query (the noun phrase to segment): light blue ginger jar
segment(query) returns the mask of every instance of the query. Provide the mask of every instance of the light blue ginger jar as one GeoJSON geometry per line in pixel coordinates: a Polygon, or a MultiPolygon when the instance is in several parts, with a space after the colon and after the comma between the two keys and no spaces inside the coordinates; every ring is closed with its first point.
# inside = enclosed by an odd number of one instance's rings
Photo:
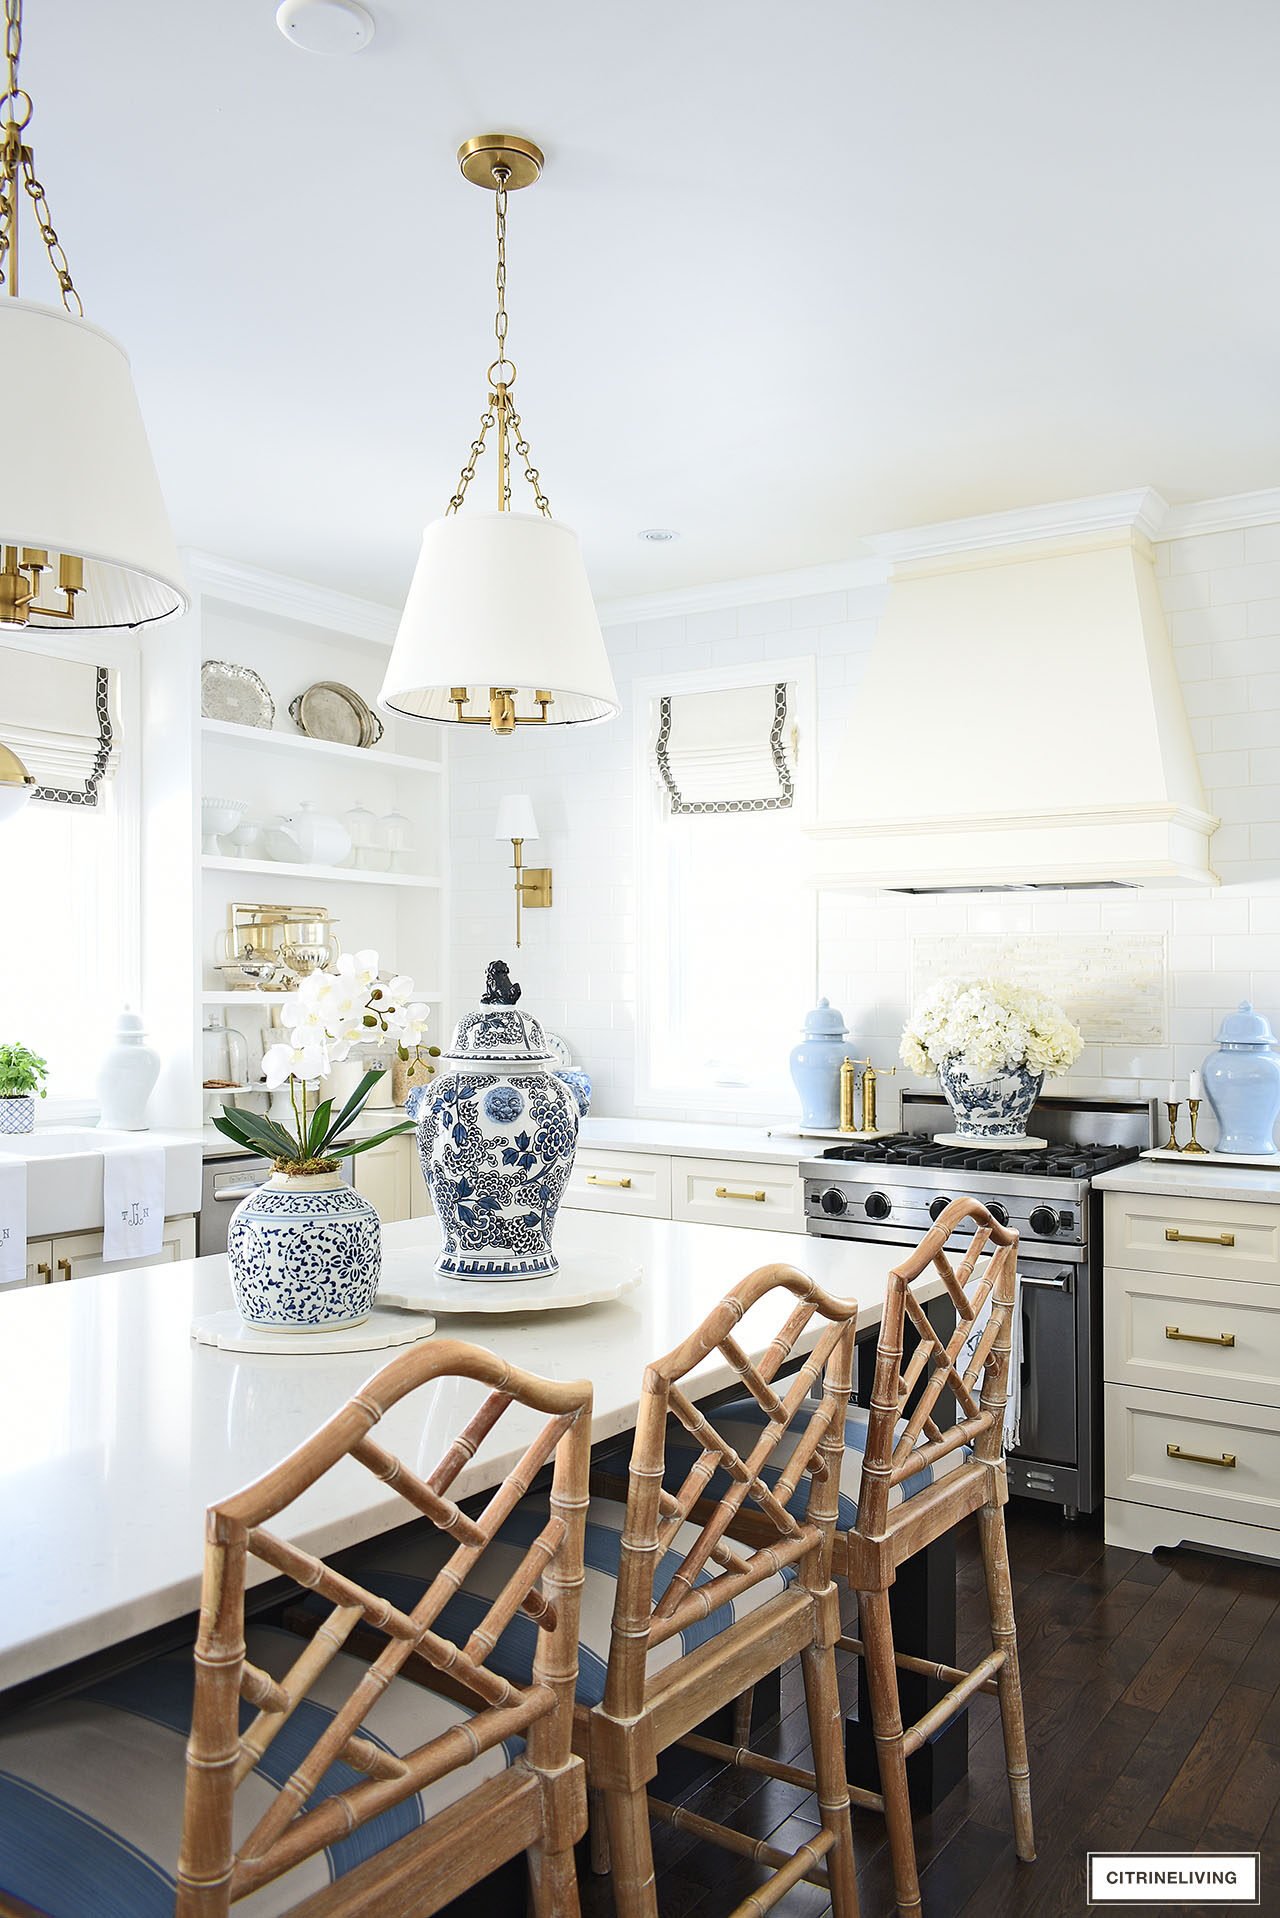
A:
{"type": "Polygon", "coordinates": [[[1280,1062],[1275,1049],[1275,1037],[1266,1018],[1245,1001],[1223,1020],[1218,1035],[1218,1049],[1206,1059],[1203,1069],[1204,1088],[1220,1128],[1216,1150],[1223,1153],[1253,1156],[1276,1156],[1275,1128],[1280,1112],[1280,1062]]]}
{"type": "Polygon", "coordinates": [[[790,1073],[801,1100],[801,1124],[814,1129],[833,1130],[839,1127],[840,1068],[847,1052],[847,1031],[843,1014],[824,997],[805,1017],[803,1024],[804,1038],[790,1052],[790,1073]]]}
{"type": "Polygon", "coordinates": [[[514,1281],[548,1276],[560,1269],[551,1245],[556,1215],[573,1166],[580,1118],[589,1103],[590,1083],[585,1072],[558,1070],[538,1019],[515,1009],[520,988],[508,980],[505,964],[490,966],[485,1000],[459,1022],[437,1078],[410,1093],[406,1111],[416,1124],[422,1170],[440,1226],[442,1244],[435,1270],[461,1280],[514,1281]]]}
{"type": "Polygon", "coordinates": [[[381,1223],[375,1208],[336,1172],[300,1175],[278,1172],[238,1204],[228,1227],[227,1253],[237,1309],[246,1325],[277,1331],[331,1331],[360,1325],[373,1309],[381,1270],[381,1223]]]}

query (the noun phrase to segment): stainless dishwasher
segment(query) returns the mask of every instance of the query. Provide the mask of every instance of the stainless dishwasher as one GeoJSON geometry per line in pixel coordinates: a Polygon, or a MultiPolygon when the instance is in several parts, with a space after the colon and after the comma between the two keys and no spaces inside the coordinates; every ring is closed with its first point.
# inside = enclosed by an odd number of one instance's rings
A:
{"type": "MultiPolygon", "coordinates": [[[[226,1252],[229,1219],[239,1201],[271,1177],[272,1163],[263,1157],[234,1155],[206,1158],[203,1169],[201,1208],[198,1221],[197,1255],[202,1256],[226,1252]]],[[[351,1160],[341,1161],[340,1175],[344,1183],[352,1181],[351,1160]]]]}

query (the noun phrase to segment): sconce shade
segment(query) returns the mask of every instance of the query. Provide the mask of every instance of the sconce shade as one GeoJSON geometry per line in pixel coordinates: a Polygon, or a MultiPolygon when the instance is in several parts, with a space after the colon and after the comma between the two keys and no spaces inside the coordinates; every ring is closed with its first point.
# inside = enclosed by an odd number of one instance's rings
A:
{"type": "Polygon", "coordinates": [[[515,691],[519,711],[532,712],[535,690],[552,694],[547,724],[583,724],[610,718],[618,711],[618,699],[576,534],[561,523],[537,514],[466,511],[429,522],[381,691],[381,704],[391,712],[418,719],[457,722],[451,689],[466,686],[483,707],[491,688],[515,691]]]}
{"type": "Polygon", "coordinates": [[[537,822],[529,796],[522,794],[504,796],[499,805],[494,837],[499,840],[535,840],[539,838],[537,822]]]}
{"type": "MultiPolygon", "coordinates": [[[[81,630],[140,626],[186,611],[189,603],[126,356],[118,342],[93,324],[62,311],[20,299],[0,298],[0,366],[5,367],[5,461],[0,466],[0,543],[82,557],[85,589],[77,596],[74,621],[48,621],[48,629],[81,630]]],[[[46,629],[36,616],[27,630],[46,629]]]]}
{"type": "Polygon", "coordinates": [[[6,820],[22,810],[28,802],[34,789],[35,781],[28,773],[23,763],[11,749],[0,743],[0,821],[6,820]]]}

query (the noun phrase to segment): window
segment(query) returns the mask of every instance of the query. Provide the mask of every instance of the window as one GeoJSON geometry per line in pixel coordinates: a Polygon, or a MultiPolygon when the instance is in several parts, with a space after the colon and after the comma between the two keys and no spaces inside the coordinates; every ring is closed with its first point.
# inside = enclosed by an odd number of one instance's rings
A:
{"type": "Polygon", "coordinates": [[[128,665],[103,670],[93,661],[7,643],[0,650],[0,737],[19,754],[43,791],[60,798],[34,797],[20,813],[0,826],[0,873],[6,909],[0,948],[0,1039],[21,1041],[49,1061],[49,1099],[40,1109],[40,1119],[68,1119],[93,1110],[97,1067],[125,1002],[138,1003],[138,862],[135,753],[127,751],[131,727],[121,717],[134,683],[128,665]],[[104,756],[100,701],[104,701],[111,735],[109,755],[96,782],[93,769],[104,756]]]}
{"type": "Polygon", "coordinates": [[[805,881],[802,832],[813,773],[803,744],[811,738],[812,677],[810,663],[791,660],[775,672],[756,663],[745,673],[676,677],[642,690],[641,736],[640,952],[637,1097],[640,1104],[748,1118],[775,1114],[793,1103],[787,1060],[814,992],[816,893],[805,881]]]}

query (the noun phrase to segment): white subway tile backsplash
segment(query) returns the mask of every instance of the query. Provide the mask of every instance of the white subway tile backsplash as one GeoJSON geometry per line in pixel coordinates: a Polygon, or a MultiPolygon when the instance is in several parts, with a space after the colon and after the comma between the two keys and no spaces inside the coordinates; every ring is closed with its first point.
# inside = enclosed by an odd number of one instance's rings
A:
{"type": "Polygon", "coordinates": [[[1238,530],[1198,535],[1171,542],[1170,549],[1170,570],[1173,575],[1208,572],[1241,565],[1246,559],[1244,532],[1238,530]]]}

